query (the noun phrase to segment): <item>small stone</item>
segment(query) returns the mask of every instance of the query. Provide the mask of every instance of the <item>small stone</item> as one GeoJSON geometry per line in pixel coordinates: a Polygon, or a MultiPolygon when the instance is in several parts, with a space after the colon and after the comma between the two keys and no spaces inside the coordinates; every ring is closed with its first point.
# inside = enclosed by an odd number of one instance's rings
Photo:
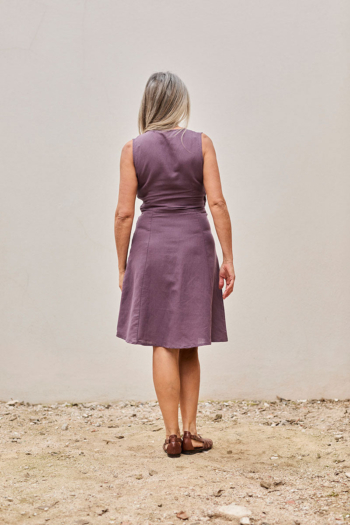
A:
{"type": "Polygon", "coordinates": [[[229,504],[231,505],[220,506],[215,510],[221,515],[227,517],[231,517],[240,518],[247,517],[251,515],[251,511],[246,507],[234,504],[229,504]]]}
{"type": "Polygon", "coordinates": [[[65,430],[64,431],[68,430],[68,424],[66,423],[62,425],[61,430],[65,430]]]}
{"type": "Polygon", "coordinates": [[[271,487],[271,482],[267,481],[261,481],[260,484],[261,487],[268,489],[271,487]]]}
{"type": "Polygon", "coordinates": [[[214,421],[217,421],[222,420],[222,414],[218,413],[217,413],[214,418],[214,421]]]}
{"type": "Polygon", "coordinates": [[[228,450],[227,453],[228,454],[232,454],[233,453],[232,450],[228,450]]]}
{"type": "Polygon", "coordinates": [[[138,476],[137,474],[135,478],[138,480],[144,479],[143,478],[142,474],[138,474],[138,476]]]}
{"type": "Polygon", "coordinates": [[[346,477],[350,478],[350,472],[347,472],[345,473],[346,477]]]}
{"type": "Polygon", "coordinates": [[[275,486],[283,485],[284,483],[284,481],[280,480],[275,480],[273,483],[274,487],[275,486]]]}
{"type": "Polygon", "coordinates": [[[176,517],[183,520],[188,520],[189,518],[188,514],[186,512],[182,511],[177,513],[176,512],[176,517]]]}
{"type": "Polygon", "coordinates": [[[150,471],[149,469],[149,475],[152,476],[157,474],[159,473],[155,470],[151,469],[150,471]]]}
{"type": "Polygon", "coordinates": [[[107,513],[109,509],[107,508],[103,509],[102,509],[97,513],[100,517],[101,516],[106,513],[107,513]]]}
{"type": "Polygon", "coordinates": [[[242,517],[240,520],[240,525],[249,525],[250,523],[250,519],[247,517],[242,517]]]}
{"type": "Polygon", "coordinates": [[[11,400],[6,403],[9,406],[14,406],[20,403],[19,400],[11,400]]]}

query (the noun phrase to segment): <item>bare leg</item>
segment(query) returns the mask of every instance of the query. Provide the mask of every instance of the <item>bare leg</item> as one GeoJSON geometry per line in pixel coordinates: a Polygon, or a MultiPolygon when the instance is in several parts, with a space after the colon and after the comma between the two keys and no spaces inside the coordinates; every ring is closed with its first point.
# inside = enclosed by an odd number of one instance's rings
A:
{"type": "MultiPolygon", "coordinates": [[[[198,405],[200,382],[200,365],[198,355],[198,347],[187,349],[181,349],[179,357],[180,387],[180,404],[183,426],[184,431],[190,431],[193,435],[197,434],[196,419],[198,405]]],[[[201,447],[203,443],[192,440],[193,447],[201,447]]]]}
{"type": "Polygon", "coordinates": [[[178,411],[180,395],[179,357],[179,349],[169,349],[162,347],[153,346],[153,377],[156,394],[165,424],[166,438],[175,433],[180,438],[180,432],[178,418],[178,411]]]}

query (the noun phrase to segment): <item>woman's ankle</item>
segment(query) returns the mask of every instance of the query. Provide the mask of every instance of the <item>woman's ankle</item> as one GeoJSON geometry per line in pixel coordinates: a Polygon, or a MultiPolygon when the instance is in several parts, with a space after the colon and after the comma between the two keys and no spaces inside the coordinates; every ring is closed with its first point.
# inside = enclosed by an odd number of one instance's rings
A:
{"type": "Polygon", "coordinates": [[[197,431],[196,424],[194,423],[191,424],[183,425],[183,431],[189,431],[192,435],[196,435],[197,433],[197,431]]]}
{"type": "Polygon", "coordinates": [[[173,431],[172,429],[166,429],[166,438],[169,438],[170,435],[177,435],[179,438],[181,434],[180,435],[180,430],[178,427],[178,429],[173,431]]]}

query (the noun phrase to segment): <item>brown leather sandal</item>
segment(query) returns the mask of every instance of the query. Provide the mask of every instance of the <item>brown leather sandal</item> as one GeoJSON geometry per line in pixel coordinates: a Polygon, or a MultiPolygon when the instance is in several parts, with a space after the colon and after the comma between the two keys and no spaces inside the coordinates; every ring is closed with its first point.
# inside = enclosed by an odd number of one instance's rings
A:
{"type": "Polygon", "coordinates": [[[165,441],[163,445],[163,450],[167,453],[168,457],[175,458],[175,457],[179,457],[181,456],[182,448],[182,439],[176,435],[170,435],[165,441]]]}
{"type": "Polygon", "coordinates": [[[202,452],[211,449],[213,445],[213,441],[208,438],[203,438],[199,434],[193,435],[188,431],[184,431],[182,447],[182,453],[190,455],[202,452]],[[200,441],[203,445],[200,447],[194,447],[191,440],[200,441]]]}

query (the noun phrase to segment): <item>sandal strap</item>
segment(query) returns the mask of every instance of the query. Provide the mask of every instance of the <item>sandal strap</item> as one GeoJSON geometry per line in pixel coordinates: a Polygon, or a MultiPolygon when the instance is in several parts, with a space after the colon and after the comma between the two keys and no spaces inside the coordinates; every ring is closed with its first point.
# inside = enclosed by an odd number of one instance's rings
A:
{"type": "Polygon", "coordinates": [[[211,439],[207,438],[203,438],[200,434],[194,435],[191,434],[191,439],[198,441],[203,443],[203,448],[206,450],[210,449],[212,447],[213,443],[211,439]]]}
{"type": "Polygon", "coordinates": [[[198,434],[196,435],[192,435],[191,433],[191,439],[193,439],[197,441],[199,441],[203,443],[206,441],[198,434]]]}
{"type": "Polygon", "coordinates": [[[170,438],[166,438],[164,444],[169,444],[171,442],[178,442],[182,443],[182,441],[181,437],[177,437],[176,435],[172,435],[170,436],[168,437],[170,438]]]}

